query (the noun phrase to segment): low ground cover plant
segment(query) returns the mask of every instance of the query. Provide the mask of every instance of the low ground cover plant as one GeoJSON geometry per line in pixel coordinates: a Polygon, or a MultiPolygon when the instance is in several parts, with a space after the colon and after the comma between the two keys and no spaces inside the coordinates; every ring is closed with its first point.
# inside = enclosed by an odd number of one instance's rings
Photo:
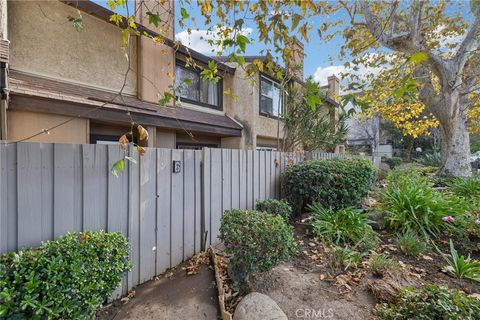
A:
{"type": "Polygon", "coordinates": [[[387,164],[389,165],[390,169],[394,169],[396,167],[400,166],[400,165],[402,162],[403,161],[402,158],[398,157],[389,157],[391,158],[386,157],[381,159],[383,160],[382,161],[387,164]]]}
{"type": "Polygon", "coordinates": [[[472,280],[480,283],[480,261],[474,260],[469,257],[465,258],[463,255],[459,255],[457,251],[454,246],[453,242],[450,238],[450,256],[445,254],[441,253],[442,257],[444,258],[448,265],[444,269],[451,275],[458,278],[463,278],[472,280]]]}
{"type": "Polygon", "coordinates": [[[456,225],[448,222],[453,222],[456,216],[464,214],[467,210],[467,205],[464,200],[454,195],[437,192],[426,179],[419,175],[405,176],[399,175],[393,179],[391,176],[390,182],[385,190],[381,193],[380,200],[380,206],[387,214],[387,225],[391,230],[404,233],[409,230],[416,232],[421,235],[432,237],[437,237],[443,229],[452,230],[456,225]],[[446,217],[450,217],[454,219],[447,222],[446,217]]]}
{"type": "Polygon", "coordinates": [[[398,261],[394,260],[386,255],[384,254],[373,254],[370,258],[368,264],[371,271],[374,275],[379,276],[383,275],[385,272],[394,269],[398,269],[399,265],[398,261]]]}
{"type": "Polygon", "coordinates": [[[282,175],[282,191],[287,200],[292,206],[296,214],[300,214],[302,210],[308,205],[317,202],[321,203],[325,208],[339,209],[350,207],[357,207],[361,202],[362,198],[368,194],[371,186],[375,180],[375,169],[372,163],[368,160],[356,159],[334,159],[332,160],[317,160],[296,164],[285,171],[282,175]]]}
{"type": "Polygon", "coordinates": [[[377,306],[377,315],[380,320],[427,320],[434,319],[457,320],[476,320],[480,314],[480,300],[473,297],[468,297],[465,293],[455,290],[450,290],[444,286],[429,285],[421,289],[406,289],[402,291],[396,304],[385,305],[385,304],[377,306]]]}
{"type": "Polygon", "coordinates": [[[101,231],[97,232],[70,233],[54,241],[49,241],[34,249],[23,249],[17,253],[8,253],[0,257],[0,318],[13,319],[93,319],[96,310],[113,292],[120,282],[124,273],[130,269],[129,254],[129,246],[126,238],[119,233],[109,233],[101,231]]]}
{"type": "Polygon", "coordinates": [[[337,246],[333,247],[333,251],[329,257],[329,266],[333,269],[342,268],[346,270],[350,268],[355,269],[361,264],[364,254],[356,250],[346,247],[342,247],[337,246]]]}
{"type": "Polygon", "coordinates": [[[470,178],[457,178],[451,179],[447,185],[451,191],[455,193],[458,196],[466,198],[472,200],[480,200],[480,176],[475,176],[470,178]]]}
{"type": "Polygon", "coordinates": [[[403,233],[397,236],[395,240],[397,248],[406,255],[415,256],[424,253],[427,249],[427,239],[424,237],[419,237],[417,233],[411,230],[408,230],[403,233]]]}
{"type": "Polygon", "coordinates": [[[281,216],[286,222],[288,222],[292,214],[293,209],[286,200],[267,199],[265,200],[261,200],[257,201],[256,206],[256,210],[266,212],[272,214],[281,216]]]}
{"type": "Polygon", "coordinates": [[[328,244],[333,244],[343,246],[349,246],[366,249],[370,248],[378,242],[378,237],[376,233],[370,225],[366,215],[359,210],[354,208],[345,208],[337,211],[326,208],[319,203],[315,203],[307,207],[313,216],[311,224],[315,235],[328,244]]]}
{"type": "Polygon", "coordinates": [[[219,238],[224,242],[226,253],[231,255],[230,264],[231,275],[237,283],[242,283],[247,280],[249,275],[256,272],[265,272],[270,270],[282,262],[290,260],[292,256],[297,250],[293,237],[293,228],[285,223],[284,219],[281,216],[267,213],[248,210],[233,209],[225,212],[221,220],[220,234],[219,238]]]}

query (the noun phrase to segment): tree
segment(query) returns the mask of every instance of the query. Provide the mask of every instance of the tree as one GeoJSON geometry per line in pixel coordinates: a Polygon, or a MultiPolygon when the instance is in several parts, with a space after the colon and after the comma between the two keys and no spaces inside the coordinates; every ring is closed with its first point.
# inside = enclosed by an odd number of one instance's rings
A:
{"type": "Polygon", "coordinates": [[[359,1],[354,4],[344,4],[350,15],[352,27],[349,32],[346,43],[358,54],[363,51],[358,39],[374,38],[374,43],[394,51],[396,58],[403,57],[414,64],[398,70],[404,72],[401,84],[396,90],[396,102],[403,98],[407,102],[423,103],[426,111],[435,117],[439,124],[441,135],[441,172],[457,176],[471,176],[469,160],[470,150],[467,117],[472,107],[471,94],[478,89],[478,72],[480,24],[480,9],[478,1],[471,1],[470,10],[474,20],[471,24],[461,16],[448,16],[446,2],[434,3],[423,1],[413,1],[407,5],[396,2],[386,3],[359,1]],[[442,41],[449,38],[465,36],[458,44],[448,46],[449,51],[441,52],[442,41]]]}
{"type": "Polygon", "coordinates": [[[322,91],[319,84],[310,77],[308,77],[304,86],[291,86],[288,91],[288,96],[285,113],[283,117],[284,125],[284,132],[282,149],[285,151],[292,151],[301,147],[306,150],[320,150],[333,151],[337,145],[344,143],[347,129],[345,122],[346,114],[340,110],[335,109],[341,107],[329,107],[324,104],[326,93],[322,91]],[[339,118],[336,122],[331,120],[333,112],[339,114],[339,118]]]}

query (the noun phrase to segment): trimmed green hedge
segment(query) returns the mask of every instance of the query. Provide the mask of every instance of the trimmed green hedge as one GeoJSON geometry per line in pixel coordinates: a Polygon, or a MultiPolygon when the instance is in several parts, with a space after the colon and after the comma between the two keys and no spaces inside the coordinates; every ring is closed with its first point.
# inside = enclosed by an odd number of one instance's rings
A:
{"type": "Polygon", "coordinates": [[[98,232],[69,233],[55,241],[49,241],[34,249],[25,248],[17,253],[11,252],[0,257],[0,318],[27,319],[93,319],[97,309],[113,292],[118,286],[124,273],[130,269],[128,241],[121,233],[98,232]]]}
{"type": "Polygon", "coordinates": [[[292,208],[286,200],[267,199],[265,200],[258,200],[256,204],[256,210],[265,212],[281,216],[287,223],[292,215],[292,208]]]}
{"type": "Polygon", "coordinates": [[[230,272],[236,282],[244,282],[250,273],[269,271],[283,261],[288,261],[296,251],[296,246],[293,237],[293,228],[285,223],[284,219],[280,216],[267,213],[248,210],[234,209],[225,212],[221,220],[220,236],[218,237],[224,242],[225,248],[225,252],[232,255],[230,262],[230,272]]]}
{"type": "Polygon", "coordinates": [[[366,196],[371,186],[375,180],[375,169],[372,163],[368,160],[356,159],[334,159],[332,160],[321,160],[309,161],[297,164],[285,171],[282,175],[282,191],[284,196],[298,215],[308,205],[318,202],[327,208],[331,208],[336,210],[348,207],[357,207],[361,202],[362,198],[366,196]]]}

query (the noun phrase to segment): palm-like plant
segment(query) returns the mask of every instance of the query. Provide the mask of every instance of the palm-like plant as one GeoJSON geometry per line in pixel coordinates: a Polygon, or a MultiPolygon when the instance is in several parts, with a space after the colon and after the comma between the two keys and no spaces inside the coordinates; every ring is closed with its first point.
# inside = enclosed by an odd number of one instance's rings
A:
{"type": "Polygon", "coordinates": [[[480,283],[480,261],[476,260],[472,260],[469,255],[466,259],[463,255],[459,255],[457,251],[454,247],[452,240],[450,238],[450,257],[442,253],[441,254],[448,264],[445,269],[448,273],[458,278],[463,278],[472,280],[480,283]]]}

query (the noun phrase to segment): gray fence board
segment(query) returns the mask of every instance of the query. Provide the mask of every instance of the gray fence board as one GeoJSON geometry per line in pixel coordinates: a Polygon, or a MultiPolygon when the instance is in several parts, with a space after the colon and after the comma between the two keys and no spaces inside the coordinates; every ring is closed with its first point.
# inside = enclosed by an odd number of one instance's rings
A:
{"type": "Polygon", "coordinates": [[[107,145],[82,145],[83,155],[83,219],[83,229],[96,231],[101,230],[106,230],[107,226],[107,205],[108,201],[107,197],[109,169],[107,159],[107,145]]]}
{"type": "Polygon", "coordinates": [[[192,150],[184,150],[184,164],[183,187],[183,208],[184,212],[183,225],[183,247],[184,245],[183,259],[185,260],[194,255],[195,249],[195,202],[195,152],[192,150]]]}
{"type": "MultiPolygon", "coordinates": [[[[184,210],[183,205],[183,183],[184,167],[183,164],[180,173],[173,173],[171,183],[172,187],[171,204],[171,247],[172,267],[183,261],[183,253],[184,249],[183,242],[184,210]]],[[[181,161],[184,165],[183,156],[183,151],[177,150],[172,150],[172,161],[181,161]]]]}
{"type": "Polygon", "coordinates": [[[70,231],[76,230],[75,225],[74,197],[75,187],[74,189],[75,179],[75,173],[74,169],[75,161],[75,154],[74,145],[62,144],[56,144],[54,147],[54,180],[53,185],[54,189],[53,193],[54,205],[54,217],[53,221],[54,239],[70,231]]]}
{"type": "Polygon", "coordinates": [[[6,145],[0,144],[0,252],[6,252],[8,249],[8,226],[7,203],[7,192],[8,188],[7,181],[7,156],[6,145]]]}
{"type": "Polygon", "coordinates": [[[158,230],[157,239],[157,259],[156,273],[159,274],[171,267],[171,242],[170,237],[171,215],[171,174],[172,170],[171,163],[171,150],[167,149],[157,149],[157,186],[157,226],[158,230]]]}
{"type": "Polygon", "coordinates": [[[17,149],[18,169],[17,174],[18,184],[22,186],[21,192],[18,193],[18,247],[29,247],[37,245],[42,239],[42,214],[41,209],[42,199],[41,186],[42,182],[41,175],[41,144],[20,144],[17,149]]]}
{"type": "Polygon", "coordinates": [[[154,149],[147,149],[145,155],[140,158],[140,213],[139,211],[140,220],[140,282],[144,282],[155,276],[156,268],[155,264],[156,258],[156,186],[157,182],[155,177],[156,167],[156,153],[154,149]]]}

